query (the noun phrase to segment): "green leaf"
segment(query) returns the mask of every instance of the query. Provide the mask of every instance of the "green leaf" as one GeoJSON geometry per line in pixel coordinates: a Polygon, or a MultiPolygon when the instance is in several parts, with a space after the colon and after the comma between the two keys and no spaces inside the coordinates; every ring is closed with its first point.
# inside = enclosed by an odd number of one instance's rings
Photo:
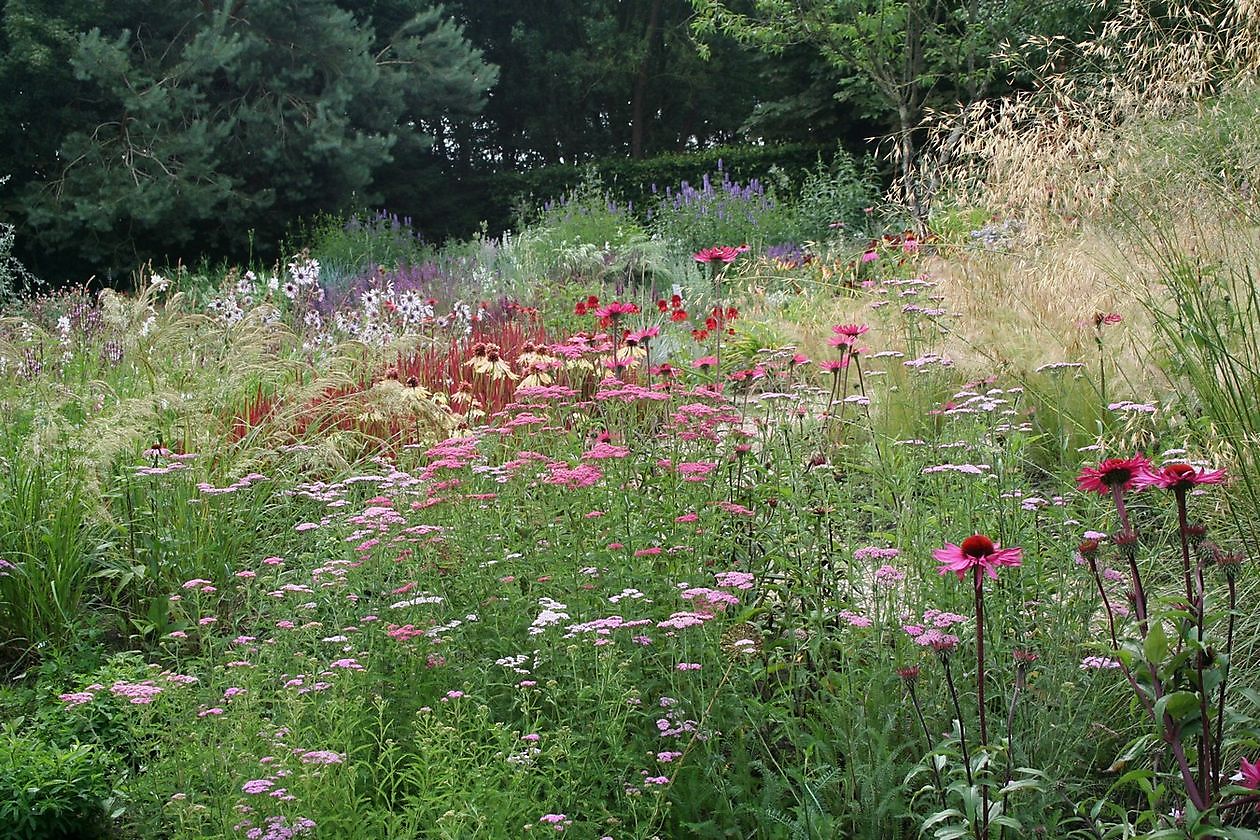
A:
{"type": "Polygon", "coordinates": [[[1155,622],[1151,627],[1143,645],[1144,654],[1147,661],[1158,668],[1168,654],[1168,641],[1162,623],[1155,622]]]}
{"type": "Polygon", "coordinates": [[[1161,719],[1165,713],[1175,721],[1180,721],[1199,709],[1199,699],[1197,694],[1189,691],[1178,691],[1164,696],[1157,701],[1154,709],[1157,719],[1161,719]]]}

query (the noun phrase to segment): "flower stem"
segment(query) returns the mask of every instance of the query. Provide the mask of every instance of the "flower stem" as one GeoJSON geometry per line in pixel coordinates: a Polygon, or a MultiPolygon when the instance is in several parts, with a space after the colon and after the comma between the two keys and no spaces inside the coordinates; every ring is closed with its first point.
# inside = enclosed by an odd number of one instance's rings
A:
{"type": "Polygon", "coordinates": [[[1115,630],[1114,616],[1104,584],[1098,569],[1096,558],[1091,555],[1087,560],[1093,577],[1100,593],[1106,612],[1113,652],[1119,649],[1118,641],[1115,630]]]}
{"type": "Polygon", "coordinates": [[[937,792],[943,809],[947,807],[944,789],[935,759],[931,754],[933,741],[925,720],[920,703],[917,697],[913,682],[907,682],[907,688],[919,722],[925,736],[929,753],[929,758],[937,792]]]}
{"type": "MultiPolygon", "coordinates": [[[[948,687],[958,721],[960,747],[964,763],[964,767],[969,787],[974,788],[975,785],[970,762],[970,757],[965,730],[965,726],[956,688],[947,654],[942,654],[941,658],[945,672],[948,687]]],[[[983,840],[987,833],[982,836],[983,828],[983,819],[972,825],[974,835],[979,840],[983,840]]]]}
{"type": "Polygon", "coordinates": [[[1221,774],[1221,755],[1223,740],[1223,724],[1225,707],[1226,685],[1229,676],[1235,620],[1236,596],[1236,583],[1231,576],[1227,581],[1228,589],[1228,613],[1225,652],[1225,660],[1221,682],[1219,689],[1213,769],[1215,778],[1219,779],[1221,774]]]}
{"type": "Polygon", "coordinates": [[[1212,728],[1208,712],[1209,698],[1204,680],[1205,658],[1204,619],[1205,608],[1202,569],[1198,570],[1197,579],[1198,587],[1196,592],[1191,573],[1190,556],[1190,537],[1186,499],[1188,491],[1183,487],[1175,487],[1174,492],[1178,515],[1179,532],[1188,605],[1194,615],[1197,647],[1194,654],[1200,710],[1201,732],[1198,739],[1199,753],[1198,759],[1200,783],[1205,801],[1212,802],[1214,783],[1212,776],[1213,763],[1212,728]]]}
{"type": "MultiPolygon", "coordinates": [[[[1025,683],[1026,673],[1026,666],[1021,662],[1016,663],[1016,678],[1009,707],[1006,730],[1007,730],[1006,748],[1007,754],[1007,763],[1004,784],[1004,788],[1009,785],[1013,776],[1013,766],[1014,762],[1013,749],[1013,728],[1018,700],[1025,683]]],[[[1004,792],[1003,797],[1003,812],[1005,814],[1009,796],[1004,792]]],[[[1004,839],[1005,826],[1001,826],[999,833],[999,840],[1004,839]]]]}
{"type": "MultiPolygon", "coordinates": [[[[984,621],[983,594],[983,567],[977,566],[973,569],[975,598],[977,645],[977,696],[980,733],[980,746],[988,745],[985,691],[984,621]]],[[[981,819],[983,837],[988,837],[988,816],[989,804],[987,783],[981,785],[983,811],[981,819]]]]}
{"type": "Polygon", "coordinates": [[[977,684],[978,710],[981,744],[988,744],[985,699],[984,624],[983,597],[983,570],[981,566],[976,566],[973,571],[974,575],[974,583],[976,618],[977,684]]]}

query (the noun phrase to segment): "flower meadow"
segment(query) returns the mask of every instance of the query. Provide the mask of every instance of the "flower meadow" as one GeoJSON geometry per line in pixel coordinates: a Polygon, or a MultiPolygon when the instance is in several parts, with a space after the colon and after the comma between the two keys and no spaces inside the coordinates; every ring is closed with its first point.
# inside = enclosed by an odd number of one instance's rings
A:
{"type": "MultiPolygon", "coordinates": [[[[981,237],[903,231],[855,238],[838,224],[824,241],[754,245],[716,238],[701,247],[626,230],[623,212],[593,208],[581,229],[620,229],[621,237],[572,239],[572,213],[545,215],[519,235],[432,250],[390,228],[395,265],[346,262],[373,226],[339,227],[273,267],[146,270],[134,295],[76,290],[12,303],[0,327],[4,475],[0,479],[0,709],[0,836],[168,838],[656,837],[1075,838],[1260,836],[1260,787],[1253,523],[1243,464],[1186,392],[1143,385],[1159,334],[1144,330],[1144,298],[1083,300],[1058,345],[980,344],[969,299],[944,280],[949,265],[985,258],[981,237]]],[[[669,197],[671,214],[704,204],[686,191],[669,197]]]]}

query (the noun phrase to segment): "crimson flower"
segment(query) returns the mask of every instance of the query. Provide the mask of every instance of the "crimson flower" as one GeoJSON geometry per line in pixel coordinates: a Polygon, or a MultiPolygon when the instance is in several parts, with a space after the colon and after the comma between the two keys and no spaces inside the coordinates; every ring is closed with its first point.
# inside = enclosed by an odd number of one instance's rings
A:
{"type": "Polygon", "coordinates": [[[1077,478],[1078,489],[1088,492],[1094,492],[1105,495],[1110,495],[1116,485],[1127,490],[1142,486],[1142,477],[1150,470],[1151,462],[1144,455],[1136,454],[1128,458],[1113,458],[1104,460],[1095,467],[1084,467],[1077,478]]]}
{"type": "Polygon", "coordinates": [[[1140,487],[1153,486],[1170,490],[1188,490],[1198,485],[1217,484],[1225,481],[1225,469],[1203,470],[1184,463],[1170,463],[1158,469],[1147,468],[1138,481],[1140,487]]]}
{"type": "Polygon", "coordinates": [[[965,579],[967,572],[975,568],[983,569],[992,580],[997,578],[996,567],[1001,566],[1021,566],[1022,548],[998,548],[988,536],[977,534],[966,538],[961,545],[946,544],[945,548],[934,550],[933,557],[942,563],[938,570],[942,574],[954,571],[960,580],[965,579]]]}

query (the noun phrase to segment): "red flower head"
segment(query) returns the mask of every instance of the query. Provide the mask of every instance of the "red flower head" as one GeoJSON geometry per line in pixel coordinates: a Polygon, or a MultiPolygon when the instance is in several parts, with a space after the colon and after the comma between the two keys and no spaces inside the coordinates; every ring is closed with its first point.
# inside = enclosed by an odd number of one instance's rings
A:
{"type": "Polygon", "coordinates": [[[1001,566],[1020,566],[1022,550],[1018,548],[998,548],[988,536],[977,534],[966,538],[961,545],[947,544],[944,548],[935,550],[933,554],[934,558],[942,563],[938,570],[942,574],[953,572],[958,575],[959,580],[963,580],[970,569],[981,568],[992,580],[997,578],[996,567],[1001,566]]]}
{"type": "Polygon", "coordinates": [[[1225,469],[1210,471],[1202,470],[1185,463],[1170,463],[1158,469],[1147,468],[1139,479],[1139,486],[1144,487],[1155,486],[1162,489],[1177,490],[1188,490],[1198,485],[1217,484],[1225,481],[1225,469]]]}
{"type": "Polygon", "coordinates": [[[670,316],[671,321],[677,323],[687,320],[688,314],[683,309],[675,309],[670,316]]]}
{"type": "Polygon", "coordinates": [[[1144,455],[1136,454],[1129,458],[1113,458],[1102,461],[1095,467],[1084,467],[1077,478],[1078,490],[1109,495],[1113,492],[1112,488],[1118,486],[1125,490],[1141,486],[1140,482],[1151,466],[1151,462],[1144,455]]]}

